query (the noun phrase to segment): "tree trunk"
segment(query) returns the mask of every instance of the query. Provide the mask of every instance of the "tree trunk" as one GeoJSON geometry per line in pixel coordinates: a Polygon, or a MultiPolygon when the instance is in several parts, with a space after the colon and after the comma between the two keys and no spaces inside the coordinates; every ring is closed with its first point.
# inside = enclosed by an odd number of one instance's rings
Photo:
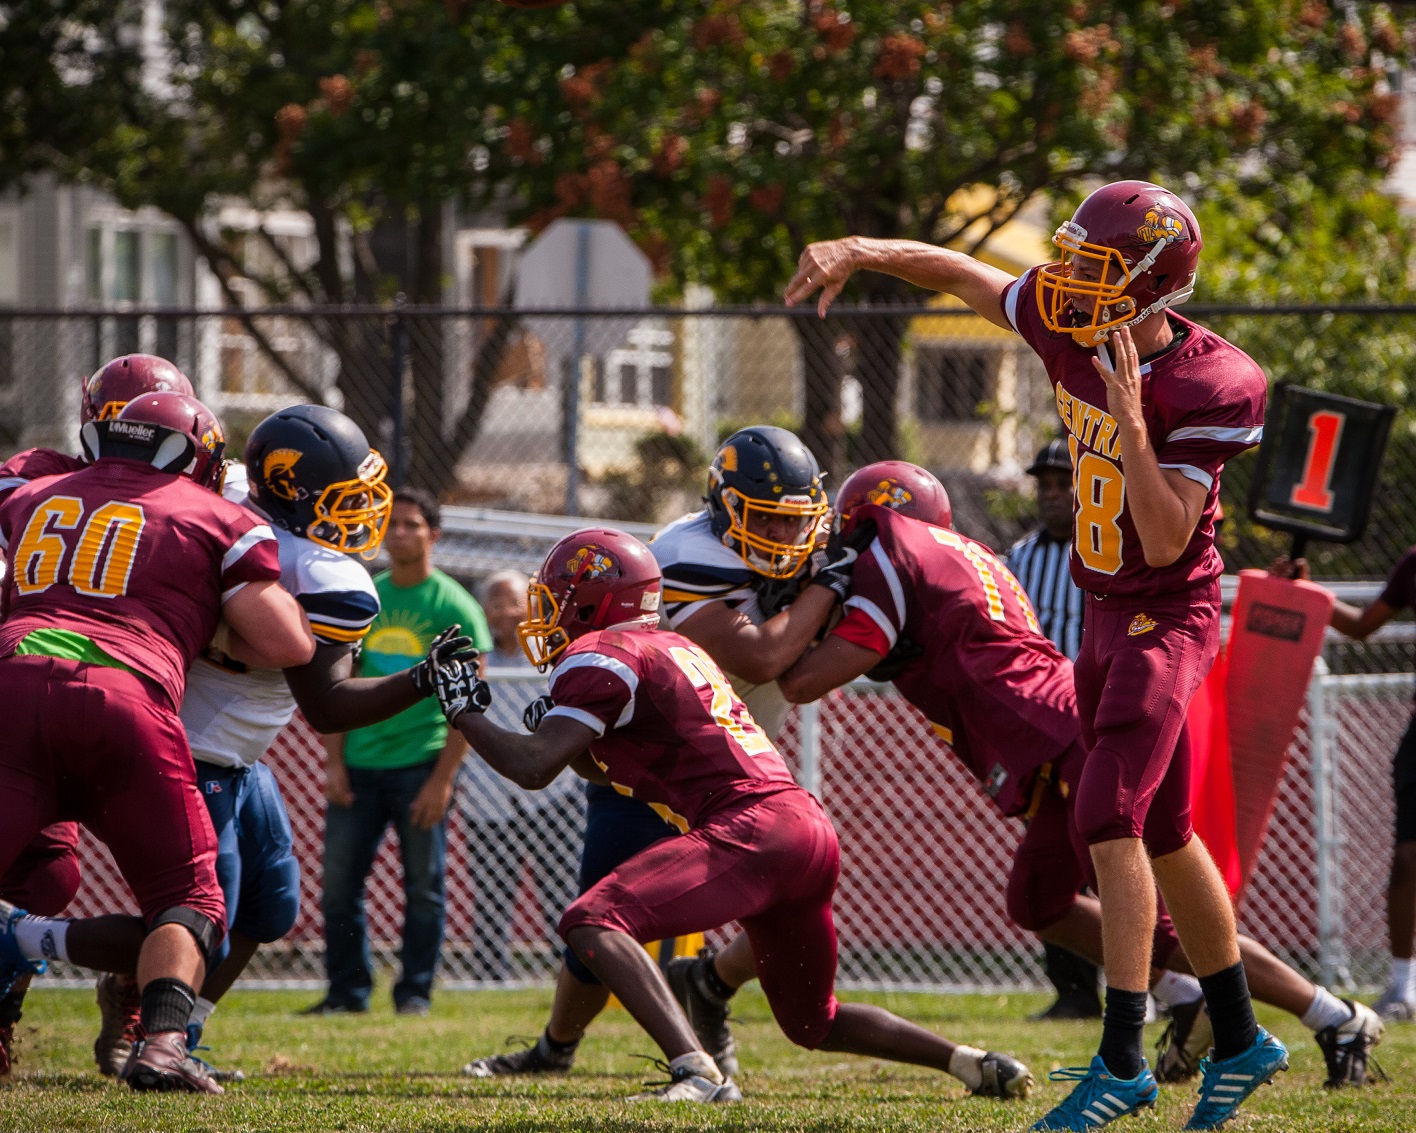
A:
{"type": "Polygon", "coordinates": [[[837,320],[800,317],[791,320],[802,347],[805,388],[802,440],[816,456],[823,469],[830,474],[830,484],[839,485],[846,472],[846,434],[842,414],[842,385],[845,372],[845,345],[841,326],[837,320]]]}
{"type": "MultiPolygon", "coordinates": [[[[437,492],[441,478],[441,466],[446,463],[445,426],[445,384],[444,366],[447,320],[434,316],[405,317],[412,379],[412,408],[405,441],[409,458],[404,464],[409,473],[409,482],[417,487],[437,492]]],[[[409,235],[416,257],[410,285],[410,298],[417,305],[441,306],[443,270],[443,205],[439,200],[423,201],[409,235]]]]}
{"type": "Polygon", "coordinates": [[[855,455],[859,465],[898,458],[900,454],[897,406],[903,356],[903,338],[907,328],[907,318],[882,314],[878,317],[857,320],[854,349],[855,372],[862,388],[862,419],[858,449],[855,455]]]}

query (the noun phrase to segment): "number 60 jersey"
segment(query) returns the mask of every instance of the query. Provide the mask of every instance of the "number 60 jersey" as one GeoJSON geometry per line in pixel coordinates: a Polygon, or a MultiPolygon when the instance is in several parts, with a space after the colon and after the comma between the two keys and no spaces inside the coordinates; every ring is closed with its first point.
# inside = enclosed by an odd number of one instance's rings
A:
{"type": "Polygon", "coordinates": [[[1092,364],[1095,353],[1043,325],[1037,301],[1036,268],[1005,289],[1004,312],[1012,325],[1043,362],[1054,389],[1057,410],[1067,434],[1074,472],[1074,536],[1071,560],[1072,577],[1081,589],[1104,595],[1146,595],[1184,592],[1219,577],[1223,567],[1215,548],[1213,523],[1223,463],[1261,441],[1268,384],[1260,367],[1248,355],[1218,335],[1169,311],[1166,315],[1176,336],[1171,346],[1142,364],[1142,409],[1149,438],[1161,467],[1176,470],[1208,490],[1204,509],[1186,549],[1174,563],[1160,568],[1148,566],[1128,505],[1117,422],[1107,411],[1107,386],[1092,364]]]}

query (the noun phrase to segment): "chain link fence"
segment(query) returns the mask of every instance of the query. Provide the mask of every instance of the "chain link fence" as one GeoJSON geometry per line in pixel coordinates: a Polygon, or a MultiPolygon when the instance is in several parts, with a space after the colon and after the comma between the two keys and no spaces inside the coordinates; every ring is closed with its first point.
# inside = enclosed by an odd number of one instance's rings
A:
{"type": "MultiPolygon", "coordinates": [[[[1021,826],[998,816],[983,792],[935,738],[921,715],[887,687],[861,682],[791,715],[780,744],[799,781],[822,797],[842,840],[842,872],[835,905],[840,942],[840,982],[843,987],[949,991],[1026,989],[1041,985],[1037,940],[1009,923],[1004,906],[1005,881],[1021,826]]],[[[1318,674],[1288,761],[1268,835],[1240,910],[1241,929],[1330,986],[1372,986],[1386,977],[1384,892],[1391,851],[1390,757],[1410,714],[1413,681],[1403,674],[1374,677],[1318,674]]],[[[449,832],[446,936],[439,979],[444,987],[515,986],[553,980],[560,945],[553,926],[573,894],[584,817],[579,783],[568,778],[538,795],[510,789],[486,790],[487,773],[468,762],[459,781],[449,832]]],[[[323,754],[318,738],[297,718],[267,756],[286,797],[302,867],[302,911],[294,930],[282,941],[260,949],[246,980],[318,986],[323,980],[320,902],[323,754]]],[[[365,897],[374,956],[381,965],[395,966],[402,915],[400,868],[389,838],[377,858],[365,897]]],[[[134,907],[105,850],[84,834],[84,886],[71,911],[81,916],[134,907]]],[[[514,728],[523,704],[545,687],[539,674],[510,671],[495,674],[494,718],[514,728]]]]}

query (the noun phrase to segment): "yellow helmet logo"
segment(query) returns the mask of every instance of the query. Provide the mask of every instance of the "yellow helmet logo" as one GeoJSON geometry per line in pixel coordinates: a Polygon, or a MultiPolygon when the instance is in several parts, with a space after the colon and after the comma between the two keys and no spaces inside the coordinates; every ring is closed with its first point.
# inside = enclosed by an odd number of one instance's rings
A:
{"type": "Polygon", "coordinates": [[[283,500],[294,501],[300,497],[302,493],[294,477],[293,469],[303,455],[300,451],[288,448],[274,449],[267,454],[262,464],[262,475],[272,494],[283,500]]]}
{"type": "Polygon", "coordinates": [[[1147,210],[1144,222],[1136,231],[1139,239],[1147,243],[1162,241],[1168,242],[1179,239],[1183,236],[1183,226],[1178,218],[1154,208],[1147,210]]]}
{"type": "Polygon", "coordinates": [[[572,576],[579,575],[583,568],[585,577],[594,578],[613,568],[612,560],[607,556],[591,547],[581,547],[567,563],[567,569],[572,576]]]}
{"type": "Polygon", "coordinates": [[[734,472],[738,470],[738,456],[735,446],[729,445],[720,451],[718,463],[722,471],[734,472]]]}
{"type": "Polygon", "coordinates": [[[892,480],[885,479],[879,482],[876,488],[867,494],[867,502],[896,510],[913,501],[913,494],[902,485],[892,480]]]}

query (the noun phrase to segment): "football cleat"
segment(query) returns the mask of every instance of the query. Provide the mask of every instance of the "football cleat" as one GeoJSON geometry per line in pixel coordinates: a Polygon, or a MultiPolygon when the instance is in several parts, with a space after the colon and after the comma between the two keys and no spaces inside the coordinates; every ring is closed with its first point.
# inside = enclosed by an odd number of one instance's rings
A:
{"type": "Polygon", "coordinates": [[[996,1098],[1008,1100],[1028,1098],[1034,1085],[1033,1075],[1024,1064],[1005,1054],[989,1051],[979,1063],[983,1079],[979,1087],[970,1091],[972,1096],[996,1098]]]}
{"type": "Polygon", "coordinates": [[[1388,1022],[1409,1021],[1416,1017],[1416,1002],[1404,1000],[1387,989],[1372,1008],[1380,1018],[1388,1022]]]}
{"type": "Polygon", "coordinates": [[[1132,1079],[1124,1080],[1112,1077],[1098,1054],[1087,1068],[1068,1068],[1052,1071],[1048,1077],[1054,1081],[1077,1081],[1077,1085],[1065,1100],[1031,1126],[1031,1130],[1087,1130],[1101,1127],[1122,1116],[1154,1107],[1160,1092],[1154,1076],[1144,1062],[1140,1073],[1132,1079]]]}
{"type": "Polygon", "coordinates": [[[134,1091],[181,1092],[224,1094],[222,1086],[212,1077],[204,1063],[191,1057],[186,1049],[185,1032],[172,1031],[144,1037],[134,1044],[121,1076],[134,1091]]]}
{"type": "Polygon", "coordinates": [[[520,1050],[484,1057],[462,1067],[462,1075],[478,1078],[488,1078],[520,1075],[566,1073],[570,1071],[574,1062],[575,1052],[573,1048],[569,1051],[559,1052],[552,1048],[543,1034],[536,1042],[520,1050]]]}
{"type": "Polygon", "coordinates": [[[41,974],[48,968],[45,961],[30,961],[22,953],[15,935],[15,925],[28,913],[0,899],[0,997],[6,996],[22,976],[29,974],[41,974]]]}
{"type": "Polygon", "coordinates": [[[690,1068],[681,1068],[672,1072],[670,1082],[659,1087],[631,1097],[626,1100],[634,1102],[686,1102],[704,1104],[723,1104],[743,1101],[742,1092],[731,1077],[725,1077],[723,1083],[714,1083],[709,1079],[693,1072],[690,1068]]]}
{"type": "MultiPolygon", "coordinates": [[[[1344,999],[1344,1003],[1352,1009],[1353,1017],[1343,1024],[1326,1027],[1316,1032],[1315,1039],[1325,1058],[1328,1074],[1325,1084],[1328,1088],[1359,1087],[1366,1083],[1371,1050],[1380,1043],[1384,1030],[1384,1023],[1373,1010],[1365,1005],[1344,999]]],[[[1380,1068],[1373,1066],[1380,1075],[1380,1068]]]]}
{"type": "Polygon", "coordinates": [[[112,1077],[121,1076],[134,1044],[141,1038],[140,1014],[141,996],[136,980],[131,977],[104,972],[98,979],[96,985],[96,998],[100,1010],[101,1028],[93,1046],[94,1057],[101,1074],[112,1077]]]}
{"type": "Polygon", "coordinates": [[[1277,1072],[1287,1069],[1289,1064],[1288,1051],[1282,1042],[1260,1027],[1252,1045],[1240,1054],[1221,1061],[1203,1060],[1200,1099],[1190,1119],[1183,1128],[1189,1130],[1218,1129],[1234,1115],[1241,1103],[1260,1086],[1271,1080],[1277,1072]]]}
{"type": "Polygon", "coordinates": [[[716,950],[704,947],[697,958],[679,957],[670,961],[665,974],[671,990],[683,1009],[700,1043],[726,1078],[734,1077],[739,1071],[735,1040],[728,1025],[729,1010],[726,1002],[713,995],[702,982],[700,965],[711,962],[716,950]]]}
{"type": "Polygon", "coordinates": [[[1177,1005],[1171,1008],[1170,1021],[1157,1043],[1155,1075],[1159,1082],[1174,1083],[1190,1080],[1199,1073],[1201,1062],[1213,1045],[1213,1029],[1202,997],[1189,1003],[1177,1005]]]}
{"type": "Polygon", "coordinates": [[[246,1080],[242,1070],[222,1070],[197,1055],[197,1051],[209,1051],[210,1047],[201,1045],[201,1040],[204,1028],[201,1024],[189,1023],[186,1032],[185,1040],[189,1056],[204,1067],[212,1078],[218,1082],[238,1082],[246,1080]]]}

